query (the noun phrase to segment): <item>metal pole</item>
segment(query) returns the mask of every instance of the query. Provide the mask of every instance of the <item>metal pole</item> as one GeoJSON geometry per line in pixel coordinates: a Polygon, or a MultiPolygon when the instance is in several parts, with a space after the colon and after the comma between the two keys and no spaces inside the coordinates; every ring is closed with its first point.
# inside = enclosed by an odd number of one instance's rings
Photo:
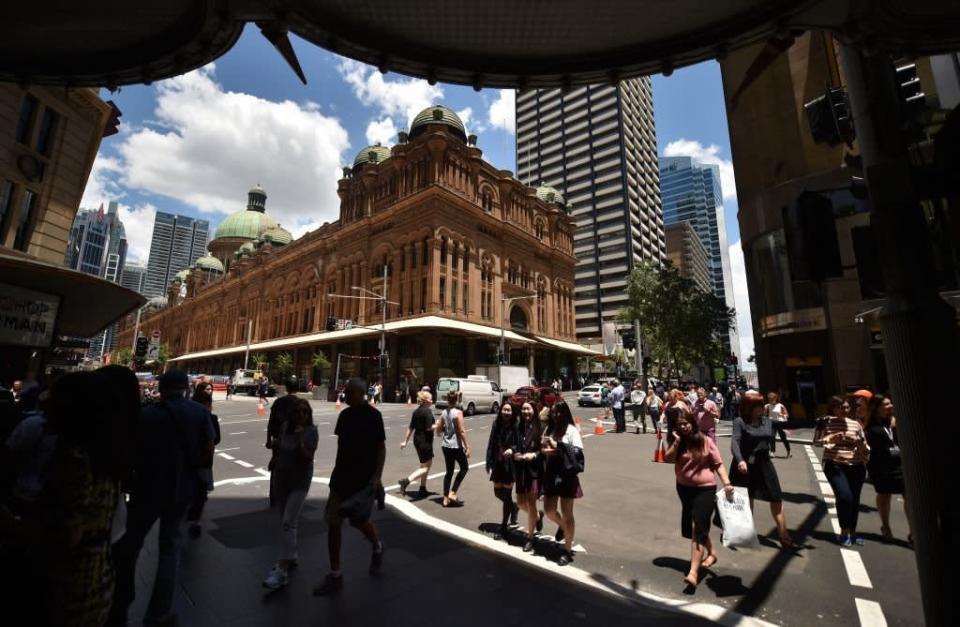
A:
{"type": "Polygon", "coordinates": [[[248,363],[250,348],[251,341],[252,327],[253,322],[252,317],[248,319],[248,326],[246,346],[244,360],[244,370],[248,369],[248,363]]]}
{"type": "Polygon", "coordinates": [[[339,394],[338,387],[339,387],[341,360],[342,355],[339,351],[337,357],[337,362],[336,373],[334,383],[334,392],[335,400],[337,399],[339,394]]]}
{"type": "Polygon", "coordinates": [[[381,324],[380,355],[379,365],[380,367],[380,384],[382,388],[386,378],[385,363],[385,330],[386,312],[388,304],[388,264],[384,264],[383,273],[382,317],[381,324]]]}
{"type": "Polygon", "coordinates": [[[502,367],[505,356],[505,332],[504,323],[506,299],[501,298],[500,336],[500,343],[498,359],[498,386],[503,390],[502,377],[502,367]]]}
{"type": "Polygon", "coordinates": [[[137,309],[137,315],[135,324],[135,328],[133,333],[132,352],[133,355],[132,360],[135,359],[137,343],[137,339],[139,334],[140,323],[141,319],[142,307],[137,309]]]}
{"type": "Polygon", "coordinates": [[[914,187],[907,142],[902,133],[901,99],[891,57],[846,47],[840,50],[871,203],[871,223],[888,293],[880,317],[885,359],[893,393],[906,487],[904,501],[910,518],[926,625],[952,625],[956,616],[952,583],[956,557],[960,552],[960,511],[949,474],[944,471],[944,464],[953,457],[952,440],[944,435],[942,423],[934,418],[945,415],[942,399],[929,391],[938,381],[954,382],[960,379],[960,345],[954,309],[939,296],[932,262],[929,230],[914,187]]]}

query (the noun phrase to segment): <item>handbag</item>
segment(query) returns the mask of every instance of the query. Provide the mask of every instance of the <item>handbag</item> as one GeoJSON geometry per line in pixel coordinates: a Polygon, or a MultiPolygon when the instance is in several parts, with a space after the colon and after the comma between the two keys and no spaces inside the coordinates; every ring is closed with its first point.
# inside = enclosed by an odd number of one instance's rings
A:
{"type": "Polygon", "coordinates": [[[583,449],[579,447],[561,442],[559,446],[562,456],[563,465],[562,474],[566,477],[572,477],[584,472],[585,466],[585,459],[583,449]]]}

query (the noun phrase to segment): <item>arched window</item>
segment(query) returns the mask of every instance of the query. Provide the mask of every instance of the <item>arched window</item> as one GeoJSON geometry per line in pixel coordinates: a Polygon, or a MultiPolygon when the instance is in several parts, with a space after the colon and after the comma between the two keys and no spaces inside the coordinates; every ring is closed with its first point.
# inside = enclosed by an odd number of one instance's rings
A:
{"type": "Polygon", "coordinates": [[[537,283],[537,299],[536,303],[537,309],[537,330],[541,332],[546,332],[546,289],[545,280],[541,277],[539,277],[537,283]]]}
{"type": "Polygon", "coordinates": [[[492,261],[489,257],[485,257],[481,262],[481,318],[487,320],[492,319],[492,303],[493,281],[492,261]]]}
{"type": "Polygon", "coordinates": [[[535,235],[538,240],[542,241],[544,237],[544,227],[543,222],[537,221],[535,225],[535,235]]]}
{"type": "Polygon", "coordinates": [[[447,266],[447,241],[445,237],[441,237],[440,254],[440,266],[447,266]]]}
{"type": "Polygon", "coordinates": [[[492,212],[492,196],[490,191],[485,189],[482,194],[481,201],[482,209],[487,212],[492,212]]]}

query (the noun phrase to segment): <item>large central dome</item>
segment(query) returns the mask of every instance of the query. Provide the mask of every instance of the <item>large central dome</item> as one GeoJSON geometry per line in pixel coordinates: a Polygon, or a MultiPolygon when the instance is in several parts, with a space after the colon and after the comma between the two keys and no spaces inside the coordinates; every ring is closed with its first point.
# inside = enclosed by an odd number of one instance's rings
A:
{"type": "Polygon", "coordinates": [[[410,127],[409,137],[413,139],[421,133],[426,130],[427,126],[433,124],[442,124],[447,126],[466,143],[467,138],[465,126],[457,113],[447,107],[440,105],[434,105],[425,109],[415,116],[410,127]]]}
{"type": "Polygon", "coordinates": [[[283,245],[290,242],[292,238],[288,231],[280,228],[279,223],[265,212],[267,193],[262,187],[258,184],[249,190],[247,207],[226,217],[216,229],[214,238],[208,247],[212,255],[228,269],[235,254],[244,244],[257,242],[263,240],[266,234],[274,245],[283,245]]]}

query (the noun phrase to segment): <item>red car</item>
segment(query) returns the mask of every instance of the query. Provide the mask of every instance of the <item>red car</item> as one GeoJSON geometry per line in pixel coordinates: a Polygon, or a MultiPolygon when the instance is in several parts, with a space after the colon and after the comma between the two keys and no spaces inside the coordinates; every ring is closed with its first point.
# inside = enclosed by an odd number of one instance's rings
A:
{"type": "Polygon", "coordinates": [[[552,406],[554,402],[561,397],[552,387],[546,386],[525,386],[518,389],[510,396],[508,403],[519,405],[532,399],[537,400],[547,406],[552,406]]]}

